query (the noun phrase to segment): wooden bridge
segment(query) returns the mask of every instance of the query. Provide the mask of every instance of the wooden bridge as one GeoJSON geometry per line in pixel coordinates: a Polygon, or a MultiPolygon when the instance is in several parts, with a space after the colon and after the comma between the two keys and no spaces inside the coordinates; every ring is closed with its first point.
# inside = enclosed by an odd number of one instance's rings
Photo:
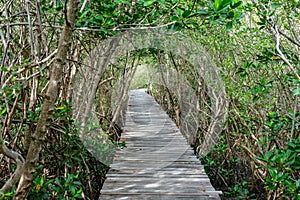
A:
{"type": "Polygon", "coordinates": [[[220,199],[219,195],[221,192],[214,189],[202,166],[198,160],[175,124],[155,101],[154,99],[143,90],[134,90],[129,92],[129,98],[128,109],[126,115],[126,121],[121,140],[126,142],[126,148],[118,150],[101,192],[100,200],[120,199],[139,200],[145,199],[149,200],[156,199],[166,200],[181,199],[197,200],[206,199],[220,199]]]}

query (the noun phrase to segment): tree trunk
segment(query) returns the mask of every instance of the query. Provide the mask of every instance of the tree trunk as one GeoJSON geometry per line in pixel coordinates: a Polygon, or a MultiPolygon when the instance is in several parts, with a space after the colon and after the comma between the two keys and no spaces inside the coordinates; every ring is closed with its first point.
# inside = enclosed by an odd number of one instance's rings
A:
{"type": "Polygon", "coordinates": [[[69,43],[72,37],[73,30],[76,20],[77,12],[79,4],[79,0],[70,0],[66,15],[66,22],[62,33],[60,39],[58,46],[58,51],[53,65],[50,72],[50,78],[49,83],[45,97],[44,102],[35,131],[31,140],[23,171],[14,199],[25,199],[30,190],[32,183],[33,179],[33,175],[36,171],[35,167],[37,162],[39,158],[39,154],[42,148],[42,143],[44,139],[46,132],[48,123],[52,115],[52,111],[54,110],[54,105],[57,95],[61,80],[64,65],[65,65],[67,55],[70,44],[69,43]]]}

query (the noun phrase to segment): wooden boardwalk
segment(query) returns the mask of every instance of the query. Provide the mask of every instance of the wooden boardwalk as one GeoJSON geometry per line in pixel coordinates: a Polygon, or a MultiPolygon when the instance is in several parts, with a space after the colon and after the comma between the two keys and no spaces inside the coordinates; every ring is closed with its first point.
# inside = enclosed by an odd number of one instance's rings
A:
{"type": "Polygon", "coordinates": [[[215,190],[211,184],[209,179],[205,173],[203,167],[194,155],[192,150],[187,144],[186,140],[182,135],[174,123],[150,95],[143,90],[134,90],[129,93],[129,98],[128,109],[126,115],[126,121],[121,140],[125,141],[127,147],[122,149],[118,150],[101,192],[100,200],[120,199],[139,200],[145,199],[149,200],[156,199],[166,200],[181,199],[197,200],[206,199],[220,199],[219,195],[221,192],[215,190]]]}

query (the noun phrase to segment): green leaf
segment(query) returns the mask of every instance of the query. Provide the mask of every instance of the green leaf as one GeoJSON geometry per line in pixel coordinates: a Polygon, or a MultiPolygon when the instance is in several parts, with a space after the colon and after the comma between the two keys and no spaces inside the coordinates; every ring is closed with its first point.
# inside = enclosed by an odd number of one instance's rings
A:
{"type": "Polygon", "coordinates": [[[265,155],[266,161],[268,162],[273,154],[269,151],[267,151],[265,155]]]}
{"type": "Polygon", "coordinates": [[[190,15],[191,11],[189,10],[185,10],[182,15],[182,17],[186,18],[187,17],[190,15]]]}
{"type": "Polygon", "coordinates": [[[61,187],[61,181],[57,178],[56,177],[55,181],[57,185],[61,187]]]}
{"type": "Polygon", "coordinates": [[[232,28],[233,24],[232,22],[228,22],[226,25],[226,29],[229,30],[232,28]]]}
{"type": "Polygon", "coordinates": [[[217,12],[219,10],[221,2],[221,0],[215,0],[214,4],[214,8],[217,12]]]}
{"type": "Polygon", "coordinates": [[[271,9],[276,9],[281,7],[283,5],[279,3],[274,3],[272,4],[271,5],[271,9]]]}
{"type": "Polygon", "coordinates": [[[105,151],[109,150],[109,146],[107,144],[105,147],[104,145],[103,151],[105,151]]]}
{"type": "Polygon", "coordinates": [[[65,106],[61,106],[54,108],[57,110],[61,110],[65,109],[65,106]]]}
{"type": "Polygon", "coordinates": [[[227,18],[230,19],[234,18],[235,14],[233,11],[231,11],[227,14],[227,18]]]}
{"type": "Polygon", "coordinates": [[[122,4],[127,4],[128,2],[128,0],[115,0],[115,3],[119,4],[117,5],[122,4]]]}
{"type": "Polygon", "coordinates": [[[79,18],[79,19],[83,19],[91,10],[92,9],[88,9],[82,13],[79,18]]]}
{"type": "Polygon", "coordinates": [[[76,185],[81,186],[82,185],[81,182],[77,181],[74,181],[73,184],[76,185]]]}
{"type": "Polygon", "coordinates": [[[230,7],[233,9],[234,9],[240,6],[241,4],[242,6],[242,1],[239,1],[235,3],[230,7]]]}
{"type": "Polygon", "coordinates": [[[74,156],[76,157],[73,157],[71,158],[77,161],[80,162],[82,161],[81,158],[74,156]]]}
{"type": "Polygon", "coordinates": [[[275,113],[277,112],[269,112],[268,115],[268,117],[272,119],[273,118],[275,118],[277,114],[275,113]]]}
{"type": "Polygon", "coordinates": [[[270,177],[271,175],[272,179],[276,179],[277,178],[277,174],[275,170],[270,170],[270,177]]]}
{"type": "Polygon", "coordinates": [[[296,96],[300,94],[300,88],[296,88],[295,90],[294,88],[293,95],[296,96]]]}
{"type": "Polygon", "coordinates": [[[6,113],[6,107],[4,107],[4,108],[0,113],[0,115],[2,115],[6,113]]]}
{"type": "Polygon", "coordinates": [[[211,13],[210,11],[202,9],[201,11],[200,9],[197,13],[201,15],[207,15],[211,13]]]}
{"type": "Polygon", "coordinates": [[[157,1],[153,0],[147,0],[149,1],[144,1],[144,4],[143,4],[145,7],[150,6],[157,1]]]}
{"type": "Polygon", "coordinates": [[[178,21],[180,19],[176,16],[172,16],[169,18],[173,21],[178,21]]]}
{"type": "Polygon", "coordinates": [[[1,70],[5,72],[6,72],[10,71],[5,67],[1,67],[1,70]]]}

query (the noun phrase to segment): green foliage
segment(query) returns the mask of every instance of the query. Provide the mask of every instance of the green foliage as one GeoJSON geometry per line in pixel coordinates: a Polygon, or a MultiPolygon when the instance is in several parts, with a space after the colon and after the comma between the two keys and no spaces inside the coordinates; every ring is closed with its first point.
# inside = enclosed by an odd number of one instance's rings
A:
{"type": "Polygon", "coordinates": [[[300,95],[300,88],[297,88],[293,90],[293,95],[295,96],[300,95]]]}
{"type": "Polygon", "coordinates": [[[122,141],[118,143],[118,147],[122,149],[127,147],[126,144],[126,142],[124,141],[122,141]]]}
{"type": "Polygon", "coordinates": [[[78,199],[82,199],[82,185],[78,178],[78,174],[74,175],[75,174],[67,174],[67,177],[63,176],[60,178],[57,177],[49,180],[45,181],[45,177],[43,175],[38,177],[34,179],[32,189],[28,197],[30,200],[30,198],[40,200],[52,198],[50,199],[68,199],[73,200],[78,199]]]}
{"type": "Polygon", "coordinates": [[[237,199],[243,200],[246,199],[256,199],[254,194],[251,194],[251,193],[248,188],[249,188],[248,182],[244,181],[242,183],[238,183],[233,186],[228,188],[228,192],[224,192],[227,194],[225,195],[233,196],[237,199]]]}
{"type": "Polygon", "coordinates": [[[4,194],[1,190],[0,193],[0,199],[3,200],[12,200],[14,196],[15,192],[15,190],[13,187],[12,190],[9,192],[4,194]]]}
{"type": "Polygon", "coordinates": [[[43,158],[44,162],[37,167],[37,171],[29,197],[33,199],[81,199],[83,193],[91,198],[99,198],[99,192],[103,182],[103,178],[108,169],[109,168],[95,159],[86,148],[78,134],[78,130],[71,115],[72,104],[62,101],[56,105],[53,114],[53,121],[50,126],[51,127],[43,146],[43,150],[40,156],[43,158]],[[93,185],[93,187],[89,187],[89,185],[93,185]],[[91,176],[96,176],[92,178],[91,176]]]}
{"type": "Polygon", "coordinates": [[[233,25],[239,23],[240,21],[244,16],[242,10],[237,9],[242,6],[242,1],[234,0],[218,0],[210,1],[212,0],[207,0],[204,4],[206,8],[198,11],[197,14],[206,18],[210,23],[215,24],[225,24],[227,29],[232,29],[233,25]]]}
{"type": "Polygon", "coordinates": [[[286,148],[276,148],[272,151],[268,151],[261,157],[256,158],[260,160],[267,164],[268,176],[264,178],[266,179],[265,186],[266,189],[276,191],[282,193],[284,198],[289,199],[300,199],[300,174],[298,173],[300,169],[300,139],[294,139],[289,142],[286,148]]]}
{"type": "Polygon", "coordinates": [[[47,19],[48,17],[49,22],[53,22],[53,21],[57,20],[57,24],[58,23],[61,25],[63,25],[65,22],[63,15],[64,5],[65,5],[64,1],[58,0],[54,1],[42,0],[41,4],[42,6],[41,8],[43,12],[43,14],[47,14],[47,19]],[[58,21],[57,19],[58,17],[58,21]]]}
{"type": "Polygon", "coordinates": [[[168,19],[173,11],[168,9],[178,2],[175,0],[140,0],[135,3],[125,0],[117,0],[115,1],[107,0],[105,1],[95,1],[89,2],[86,6],[84,11],[79,14],[79,19],[76,25],[78,27],[97,27],[101,36],[105,37],[116,34],[118,29],[125,30],[131,25],[137,25],[150,24],[154,26],[160,23],[161,16],[167,16],[164,18],[168,19]]]}
{"type": "Polygon", "coordinates": [[[246,164],[238,157],[238,154],[234,155],[230,154],[230,147],[228,143],[227,144],[227,139],[225,135],[223,135],[219,143],[214,146],[212,151],[203,157],[200,157],[200,161],[204,166],[205,170],[211,178],[213,182],[215,187],[220,188],[224,192],[225,198],[244,199],[257,199],[255,194],[249,183],[251,181],[250,176],[251,172],[247,170],[243,170],[246,164]]]}

